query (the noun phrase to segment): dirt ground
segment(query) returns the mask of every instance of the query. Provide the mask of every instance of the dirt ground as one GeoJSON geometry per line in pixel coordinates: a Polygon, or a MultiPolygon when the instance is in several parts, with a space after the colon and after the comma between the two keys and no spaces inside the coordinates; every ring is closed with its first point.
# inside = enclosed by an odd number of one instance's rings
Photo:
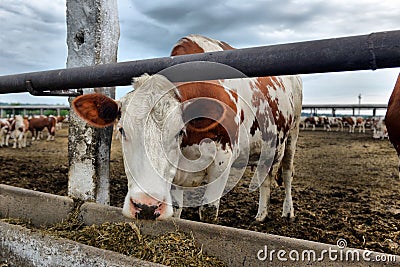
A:
{"type": "MultiPolygon", "coordinates": [[[[327,243],[335,244],[339,238],[345,238],[349,247],[366,249],[400,255],[400,182],[397,172],[397,155],[388,140],[372,140],[372,132],[350,134],[346,132],[325,132],[317,129],[316,131],[306,130],[300,132],[295,161],[295,174],[292,191],[296,216],[294,221],[288,222],[281,217],[284,189],[277,187],[272,191],[270,211],[268,220],[262,223],[256,223],[254,219],[257,212],[258,192],[249,192],[247,179],[242,179],[234,189],[222,198],[218,224],[268,233],[327,243]]],[[[67,155],[67,126],[56,133],[56,141],[37,141],[24,149],[0,148],[0,183],[61,195],[67,195],[68,160],[67,155]]],[[[127,190],[125,173],[123,167],[120,142],[114,140],[112,145],[111,180],[111,205],[121,207],[127,190]]],[[[181,218],[199,220],[196,209],[185,209],[181,218]]]]}

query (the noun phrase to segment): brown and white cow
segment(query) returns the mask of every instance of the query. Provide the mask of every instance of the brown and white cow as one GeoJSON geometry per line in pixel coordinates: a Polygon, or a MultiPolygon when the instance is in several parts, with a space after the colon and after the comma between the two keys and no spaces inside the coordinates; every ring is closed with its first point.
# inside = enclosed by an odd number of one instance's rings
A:
{"type": "Polygon", "coordinates": [[[25,119],[20,115],[16,115],[12,121],[11,124],[11,135],[14,139],[13,149],[14,148],[21,148],[26,147],[27,143],[27,140],[28,123],[27,119],[25,119]]]}
{"type": "Polygon", "coordinates": [[[331,128],[333,126],[337,126],[336,132],[337,131],[343,131],[343,123],[342,118],[338,117],[328,117],[329,123],[329,128],[331,128]]]}
{"type": "Polygon", "coordinates": [[[387,129],[390,142],[392,143],[396,151],[399,158],[399,179],[400,177],[400,119],[399,121],[400,113],[400,74],[399,74],[393,91],[389,99],[387,111],[385,117],[385,122],[387,129]]]}
{"type": "Polygon", "coordinates": [[[319,116],[318,119],[318,124],[323,126],[323,129],[326,131],[331,131],[330,122],[328,117],[326,116],[319,116]]]}
{"type": "Polygon", "coordinates": [[[376,139],[385,140],[383,139],[388,138],[388,133],[387,128],[385,123],[385,119],[382,117],[380,118],[371,118],[371,127],[373,131],[373,138],[376,139]]]}
{"type": "MultiPolygon", "coordinates": [[[[165,219],[174,216],[179,216],[183,201],[183,187],[190,188],[207,182],[199,211],[201,220],[215,220],[218,214],[219,202],[225,188],[231,167],[235,160],[245,156],[258,159],[258,167],[256,173],[256,182],[260,187],[259,207],[256,219],[261,221],[266,218],[272,184],[275,176],[282,179],[285,189],[282,217],[294,218],[291,188],[294,155],[298,136],[300,117],[302,106],[302,82],[298,76],[265,77],[193,82],[173,84],[161,75],[157,74],[152,76],[144,75],[134,80],[134,91],[130,92],[118,103],[100,94],[83,95],[75,99],[72,105],[77,114],[94,126],[101,127],[113,124],[120,114],[124,135],[122,140],[125,169],[128,180],[128,191],[123,208],[123,214],[128,217],[151,218],[165,219]],[[174,213],[173,206],[177,206],[174,213]]],[[[190,35],[180,40],[173,49],[172,55],[217,51],[233,48],[225,43],[198,35],[190,35]]]]}
{"type": "Polygon", "coordinates": [[[309,116],[311,117],[302,117],[300,122],[303,130],[304,129],[308,128],[311,124],[312,128],[312,131],[314,131],[318,122],[318,118],[313,116],[309,116]]]}
{"type": "Polygon", "coordinates": [[[363,118],[361,117],[356,117],[352,116],[350,117],[343,117],[342,119],[343,123],[346,123],[349,127],[349,133],[354,133],[355,127],[358,126],[359,128],[359,133],[363,132],[364,134],[365,132],[365,122],[363,118]]]}
{"type": "Polygon", "coordinates": [[[47,140],[54,140],[56,128],[57,119],[53,116],[45,117],[47,116],[41,116],[39,117],[34,117],[29,120],[29,131],[31,132],[32,136],[32,140],[39,140],[40,138],[40,134],[46,127],[48,131],[48,136],[47,140]]]}
{"type": "Polygon", "coordinates": [[[11,132],[11,126],[10,122],[6,119],[0,119],[0,147],[6,146],[7,148],[9,144],[9,140],[11,132]]]}
{"type": "Polygon", "coordinates": [[[62,129],[62,125],[64,121],[66,118],[65,116],[59,116],[55,117],[56,119],[56,130],[60,130],[62,129]]]}

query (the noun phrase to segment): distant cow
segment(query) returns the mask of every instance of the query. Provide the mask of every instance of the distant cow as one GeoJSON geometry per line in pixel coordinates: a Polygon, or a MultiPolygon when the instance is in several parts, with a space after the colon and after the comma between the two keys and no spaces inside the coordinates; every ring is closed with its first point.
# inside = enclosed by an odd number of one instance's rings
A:
{"type": "Polygon", "coordinates": [[[7,146],[9,145],[9,140],[11,132],[11,125],[9,121],[5,119],[0,119],[0,147],[7,146]]]}
{"type": "Polygon", "coordinates": [[[302,129],[306,129],[307,128],[311,125],[312,126],[312,130],[314,131],[316,127],[316,126],[318,123],[318,118],[316,117],[311,116],[309,117],[302,117],[301,120],[302,129]]]}
{"type": "Polygon", "coordinates": [[[56,130],[61,130],[62,128],[62,124],[66,118],[65,116],[57,116],[56,119],[56,130]]]}
{"type": "Polygon", "coordinates": [[[385,122],[387,129],[389,138],[395,149],[399,158],[399,179],[400,177],[400,118],[400,75],[399,75],[393,91],[390,97],[388,105],[387,112],[385,118],[385,122]]]}
{"type": "Polygon", "coordinates": [[[12,121],[11,124],[11,135],[14,139],[14,143],[13,148],[19,148],[26,147],[27,143],[26,141],[27,137],[28,123],[27,119],[25,119],[20,115],[16,115],[12,121]]]}
{"type": "Polygon", "coordinates": [[[342,118],[338,117],[328,117],[329,122],[329,126],[331,127],[333,126],[337,126],[336,132],[337,131],[343,131],[343,123],[342,118]]]}
{"type": "MultiPolygon", "coordinates": [[[[258,155],[261,147],[266,147],[273,166],[268,168],[266,158],[261,161],[260,169],[265,169],[266,177],[257,177],[261,184],[258,213],[256,219],[260,221],[266,219],[273,177],[281,175],[285,189],[282,217],[294,218],[291,188],[293,169],[293,161],[298,135],[302,96],[302,84],[299,76],[266,77],[172,84],[164,76],[156,74],[152,76],[145,75],[135,80],[135,90],[124,97],[120,104],[100,94],[83,95],[75,99],[72,105],[76,112],[93,126],[102,127],[113,124],[121,111],[121,121],[125,136],[123,140],[125,169],[128,180],[128,190],[123,209],[123,215],[133,218],[164,219],[174,216],[179,216],[183,200],[183,191],[177,187],[195,187],[205,182],[207,183],[200,210],[200,220],[213,220],[217,218],[220,198],[224,190],[233,161],[246,151],[246,146],[251,149],[250,154],[258,155]],[[197,170],[203,163],[197,161],[200,153],[211,162],[196,172],[196,177],[193,172],[180,168],[186,163],[188,168],[197,170]],[[277,144],[272,144],[270,138],[276,138],[277,144]],[[174,214],[172,203],[177,208],[174,214]],[[274,126],[269,119],[275,120],[274,126]]],[[[198,35],[191,35],[180,40],[173,49],[172,55],[178,55],[234,49],[225,43],[198,35]]]]}
{"type": "Polygon", "coordinates": [[[388,133],[384,118],[376,118],[371,121],[371,127],[373,130],[373,138],[375,139],[379,139],[384,140],[382,139],[388,138],[388,133]]]}
{"type": "Polygon", "coordinates": [[[39,140],[40,138],[40,132],[45,128],[47,128],[48,132],[48,136],[47,140],[54,140],[54,138],[56,130],[56,123],[57,119],[53,116],[45,117],[46,116],[43,116],[39,117],[34,117],[29,120],[29,130],[32,134],[32,140],[39,140]]]}
{"type": "Polygon", "coordinates": [[[355,127],[358,126],[359,128],[359,133],[363,132],[364,134],[365,132],[365,122],[363,118],[361,117],[356,118],[358,117],[351,116],[353,117],[343,117],[342,119],[343,123],[346,123],[349,127],[349,131],[350,133],[354,133],[355,127]]]}
{"type": "Polygon", "coordinates": [[[319,116],[318,119],[318,124],[323,126],[323,129],[327,131],[331,131],[331,129],[330,122],[327,116],[319,116]]]}

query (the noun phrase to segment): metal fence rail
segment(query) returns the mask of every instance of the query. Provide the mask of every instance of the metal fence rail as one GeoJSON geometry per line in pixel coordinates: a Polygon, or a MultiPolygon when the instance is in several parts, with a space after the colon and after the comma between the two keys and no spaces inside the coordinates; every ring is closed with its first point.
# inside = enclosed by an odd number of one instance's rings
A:
{"type": "Polygon", "coordinates": [[[330,109],[334,108],[335,109],[355,109],[353,108],[360,109],[387,109],[388,104],[303,104],[302,107],[304,109],[330,109]]]}
{"type": "Polygon", "coordinates": [[[357,109],[359,113],[362,110],[371,110],[372,112],[372,116],[376,117],[377,111],[378,110],[386,110],[388,105],[389,104],[303,104],[302,107],[302,111],[304,112],[307,110],[309,110],[311,114],[312,114],[316,115],[318,110],[331,110],[332,116],[336,116],[336,112],[339,110],[352,110],[353,116],[356,115],[356,111],[357,109]]]}
{"type": "MultiPolygon", "coordinates": [[[[0,76],[0,93],[12,93],[27,92],[30,86],[39,91],[50,91],[81,88],[122,86],[131,84],[131,78],[145,73],[154,74],[166,68],[177,64],[194,61],[210,61],[225,64],[237,69],[250,77],[274,75],[303,74],[363,70],[400,67],[400,31],[388,31],[356,36],[268,46],[240,49],[218,52],[151,59],[85,67],[64,69],[0,76]]],[[[209,79],[228,78],[238,78],[236,77],[216,77],[210,76],[209,79]]]]}

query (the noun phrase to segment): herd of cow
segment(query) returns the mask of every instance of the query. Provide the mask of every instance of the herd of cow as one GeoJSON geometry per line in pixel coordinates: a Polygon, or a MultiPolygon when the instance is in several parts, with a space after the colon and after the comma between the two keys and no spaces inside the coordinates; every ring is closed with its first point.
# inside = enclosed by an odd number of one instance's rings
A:
{"type": "Polygon", "coordinates": [[[370,128],[372,130],[374,139],[382,139],[388,138],[388,132],[386,126],[384,117],[371,117],[367,118],[350,116],[340,117],[316,116],[302,116],[300,121],[300,125],[303,130],[312,126],[312,130],[315,130],[316,127],[323,127],[324,130],[328,131],[332,131],[332,127],[336,127],[336,131],[343,131],[348,126],[348,133],[354,133],[356,127],[358,127],[358,132],[366,133],[366,128],[370,128]]]}
{"type": "Polygon", "coordinates": [[[7,146],[8,148],[10,139],[14,141],[13,148],[22,148],[27,146],[27,141],[28,133],[30,132],[32,137],[32,141],[37,140],[43,138],[43,130],[46,128],[48,132],[47,140],[49,141],[54,140],[55,136],[56,128],[60,129],[62,123],[66,118],[63,116],[42,116],[24,117],[21,115],[16,115],[12,117],[7,119],[0,119],[0,147],[7,146]]]}

